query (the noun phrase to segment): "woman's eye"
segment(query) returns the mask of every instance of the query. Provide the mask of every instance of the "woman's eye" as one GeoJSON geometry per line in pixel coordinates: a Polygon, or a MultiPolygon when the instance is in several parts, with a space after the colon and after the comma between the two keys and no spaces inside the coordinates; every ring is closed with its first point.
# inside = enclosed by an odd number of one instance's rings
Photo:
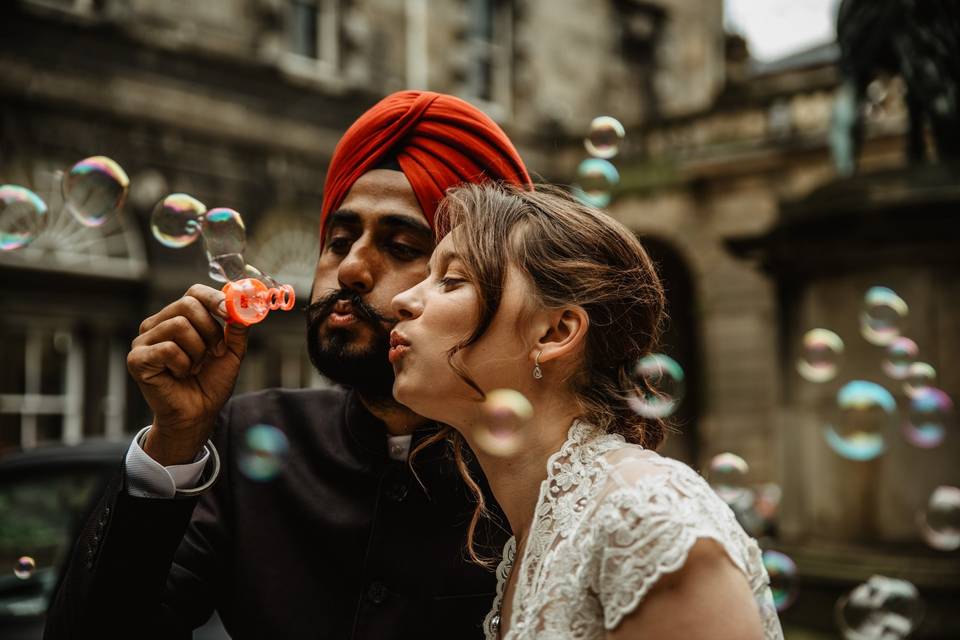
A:
{"type": "Polygon", "coordinates": [[[439,282],[442,287],[447,290],[450,290],[463,283],[464,281],[463,279],[446,276],[440,279],[439,282]]]}

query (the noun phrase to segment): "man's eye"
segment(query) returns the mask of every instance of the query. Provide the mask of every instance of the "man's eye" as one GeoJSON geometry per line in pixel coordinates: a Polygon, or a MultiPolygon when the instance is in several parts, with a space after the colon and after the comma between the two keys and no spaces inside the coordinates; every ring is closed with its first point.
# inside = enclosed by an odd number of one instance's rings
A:
{"type": "Polygon", "coordinates": [[[343,236],[330,239],[327,244],[328,249],[334,253],[343,254],[349,250],[351,243],[350,238],[343,236]]]}
{"type": "Polygon", "coordinates": [[[420,257],[424,254],[422,251],[414,247],[400,243],[390,243],[388,247],[391,253],[396,257],[402,260],[412,260],[420,257]]]}

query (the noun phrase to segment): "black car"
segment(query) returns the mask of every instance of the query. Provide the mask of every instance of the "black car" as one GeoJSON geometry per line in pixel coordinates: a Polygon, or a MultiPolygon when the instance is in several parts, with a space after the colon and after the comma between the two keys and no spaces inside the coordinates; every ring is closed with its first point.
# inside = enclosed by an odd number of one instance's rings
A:
{"type": "MultiPolygon", "coordinates": [[[[93,441],[74,446],[51,446],[10,454],[0,458],[0,636],[6,640],[36,640],[42,637],[45,614],[80,527],[95,504],[110,477],[118,471],[129,442],[93,441]]],[[[195,639],[220,640],[228,637],[215,614],[209,623],[194,633],[195,639]]]]}

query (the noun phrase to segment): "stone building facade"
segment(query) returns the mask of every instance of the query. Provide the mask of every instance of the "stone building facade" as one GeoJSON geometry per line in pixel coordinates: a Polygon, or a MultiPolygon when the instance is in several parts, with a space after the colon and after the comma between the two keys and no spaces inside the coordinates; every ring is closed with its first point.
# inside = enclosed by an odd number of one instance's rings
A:
{"type": "MultiPolygon", "coordinates": [[[[836,181],[828,150],[830,111],[838,80],[835,49],[828,44],[769,65],[752,63],[742,41],[723,33],[721,0],[204,0],[17,0],[0,27],[0,180],[34,188],[55,211],[61,209],[56,174],[85,156],[105,154],[120,162],[132,179],[123,214],[98,230],[77,229],[66,219],[25,250],[0,254],[0,342],[7,365],[0,374],[0,445],[3,449],[103,436],[120,439],[150,419],[125,370],[125,354],[141,320],[207,277],[201,247],[169,250],[152,239],[147,225],[151,208],[166,192],[189,192],[209,206],[232,206],[244,215],[249,237],[247,260],[307,295],[317,252],[315,237],[325,168],[340,133],[358,114],[388,92],[420,87],[457,94],[485,108],[512,136],[533,173],[545,180],[570,183],[585,152],[580,141],[592,117],[612,114],[627,125],[628,135],[615,161],[623,177],[610,212],[638,233],[659,263],[669,290],[671,322],[664,342],[687,372],[687,393],[666,451],[702,470],[716,452],[734,451],[751,463],[750,482],[774,482],[783,488],[778,544],[795,556],[812,595],[797,601],[795,617],[806,626],[832,628],[831,597],[875,571],[901,572],[941,602],[959,587],[957,558],[931,555],[918,546],[912,511],[935,484],[958,484],[958,437],[923,458],[913,453],[875,470],[830,460],[817,434],[816,399],[799,383],[793,367],[799,335],[810,327],[857,317],[861,288],[886,283],[901,288],[930,330],[923,338],[947,392],[960,399],[960,374],[949,361],[960,319],[954,300],[956,263],[942,262],[934,276],[906,263],[874,270],[843,266],[819,284],[790,292],[756,260],[730,247],[738,239],[762,236],[775,228],[785,210],[836,181]],[[844,513],[876,513],[880,522],[866,529],[844,513]],[[863,486],[882,486],[891,500],[865,497],[863,486]]],[[[254,331],[238,389],[321,384],[304,356],[302,317],[275,313],[254,331]]],[[[860,165],[862,175],[904,169],[906,116],[897,78],[887,78],[875,88],[860,165]]]]}

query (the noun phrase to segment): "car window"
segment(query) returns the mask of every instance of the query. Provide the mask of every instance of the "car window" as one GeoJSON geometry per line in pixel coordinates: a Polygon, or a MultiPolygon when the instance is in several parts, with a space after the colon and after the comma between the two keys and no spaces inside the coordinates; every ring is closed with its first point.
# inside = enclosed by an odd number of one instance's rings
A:
{"type": "Polygon", "coordinates": [[[102,475],[93,470],[40,475],[36,474],[0,483],[0,617],[9,617],[39,615],[45,611],[56,582],[59,568],[69,553],[75,528],[100,484],[102,475]]]}

